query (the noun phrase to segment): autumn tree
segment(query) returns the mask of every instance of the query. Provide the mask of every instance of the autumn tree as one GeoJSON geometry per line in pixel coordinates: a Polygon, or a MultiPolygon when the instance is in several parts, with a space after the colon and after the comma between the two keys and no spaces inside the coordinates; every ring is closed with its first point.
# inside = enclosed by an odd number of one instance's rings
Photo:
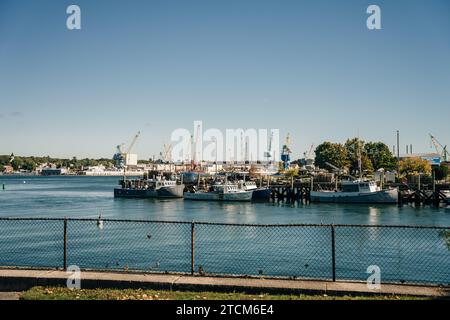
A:
{"type": "Polygon", "coordinates": [[[430,162],[417,157],[411,157],[400,161],[400,173],[406,175],[420,174],[431,175],[432,170],[430,162]]]}

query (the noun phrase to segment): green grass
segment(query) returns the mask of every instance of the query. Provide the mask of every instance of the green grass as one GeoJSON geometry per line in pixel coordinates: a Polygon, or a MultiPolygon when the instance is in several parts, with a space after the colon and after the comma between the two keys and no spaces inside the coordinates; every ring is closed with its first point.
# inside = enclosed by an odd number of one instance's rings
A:
{"type": "Polygon", "coordinates": [[[61,287],[34,287],[29,290],[21,294],[21,299],[26,300],[397,300],[426,299],[416,297],[392,295],[374,296],[339,296],[317,295],[285,295],[267,294],[263,293],[259,294],[250,294],[234,292],[232,293],[208,292],[171,291],[157,290],[129,289],[85,289],[73,290],[61,287]]]}

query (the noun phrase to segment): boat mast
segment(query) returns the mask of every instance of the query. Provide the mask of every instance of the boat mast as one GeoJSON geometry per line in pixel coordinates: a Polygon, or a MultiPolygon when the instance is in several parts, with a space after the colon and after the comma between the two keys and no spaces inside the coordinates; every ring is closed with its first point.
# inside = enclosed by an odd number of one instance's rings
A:
{"type": "Polygon", "coordinates": [[[358,135],[357,144],[358,144],[357,148],[358,157],[359,175],[359,179],[362,180],[362,158],[361,145],[359,137],[359,133],[358,135]]]}

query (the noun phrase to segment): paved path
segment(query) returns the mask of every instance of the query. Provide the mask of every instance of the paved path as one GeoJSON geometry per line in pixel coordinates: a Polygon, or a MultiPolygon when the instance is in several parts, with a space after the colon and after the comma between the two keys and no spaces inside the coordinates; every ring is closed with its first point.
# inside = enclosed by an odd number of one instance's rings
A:
{"type": "MultiPolygon", "coordinates": [[[[340,295],[372,295],[376,294],[389,295],[403,295],[420,296],[443,297],[450,298],[450,287],[403,285],[383,284],[380,289],[368,289],[366,283],[301,280],[282,280],[250,278],[205,277],[184,275],[147,274],[139,274],[120,272],[94,272],[82,271],[81,276],[81,288],[146,288],[170,290],[215,291],[238,291],[252,293],[298,293],[340,295]]],[[[0,291],[23,291],[35,286],[45,286],[66,285],[68,275],[65,271],[51,270],[0,269],[0,291]]]]}
{"type": "Polygon", "coordinates": [[[19,292],[0,292],[0,300],[19,300],[20,294],[19,292]]]}

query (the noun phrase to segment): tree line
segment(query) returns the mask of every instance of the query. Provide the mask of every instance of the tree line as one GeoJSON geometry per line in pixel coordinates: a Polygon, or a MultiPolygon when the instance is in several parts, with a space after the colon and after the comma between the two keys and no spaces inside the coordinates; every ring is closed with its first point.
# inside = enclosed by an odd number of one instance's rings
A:
{"type": "Polygon", "coordinates": [[[365,142],[357,138],[349,139],[343,144],[339,143],[325,142],[319,145],[315,151],[315,165],[321,168],[332,169],[328,164],[328,163],[347,171],[351,174],[359,174],[359,158],[361,158],[361,165],[363,173],[372,173],[377,170],[382,168],[391,171],[397,169],[397,160],[393,155],[386,144],[379,142],[365,142]]]}
{"type": "Polygon", "coordinates": [[[38,166],[44,163],[49,163],[53,164],[58,168],[72,168],[70,169],[78,170],[84,167],[102,165],[108,168],[114,166],[114,160],[105,158],[96,159],[92,159],[86,158],[82,159],[78,159],[75,157],[68,159],[55,158],[48,156],[41,157],[31,156],[26,157],[22,156],[6,155],[0,155],[0,172],[4,171],[5,166],[11,165],[15,171],[22,170],[30,171],[34,171],[38,166]]]}
{"type": "Polygon", "coordinates": [[[359,175],[359,159],[361,159],[361,165],[362,173],[367,174],[371,174],[380,169],[387,171],[399,171],[401,175],[411,175],[418,174],[431,175],[434,170],[436,179],[441,180],[446,178],[449,174],[448,166],[436,166],[432,167],[428,161],[420,158],[408,158],[398,162],[396,157],[392,153],[387,145],[382,142],[366,142],[357,138],[353,138],[348,140],[343,144],[339,143],[325,142],[319,145],[315,150],[315,165],[321,168],[332,170],[331,164],[353,175],[359,175]]]}

